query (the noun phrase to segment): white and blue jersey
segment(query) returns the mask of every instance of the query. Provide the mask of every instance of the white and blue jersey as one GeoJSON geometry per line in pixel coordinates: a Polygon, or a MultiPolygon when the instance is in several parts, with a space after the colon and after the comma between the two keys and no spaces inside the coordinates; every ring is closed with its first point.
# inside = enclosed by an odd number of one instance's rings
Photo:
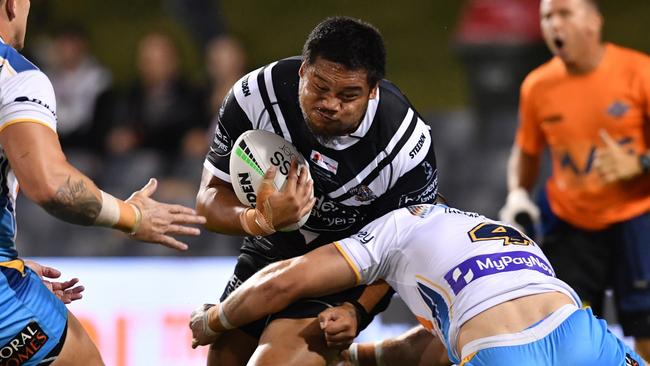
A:
{"type": "MultiPolygon", "coordinates": [[[[0,132],[12,124],[26,122],[42,124],[56,131],[56,106],[53,88],[47,76],[12,47],[0,42],[0,132]]],[[[0,258],[11,259],[18,257],[15,246],[16,229],[15,208],[15,201],[18,189],[18,183],[3,149],[0,145],[0,258]]]]}
{"type": "MultiPolygon", "coordinates": [[[[18,257],[15,244],[16,230],[16,221],[15,202],[18,189],[18,183],[4,150],[5,146],[0,147],[0,365],[29,365],[46,364],[56,358],[64,342],[68,311],[63,303],[50,291],[45,287],[38,275],[25,265],[18,257]]],[[[43,125],[56,132],[55,98],[53,88],[47,76],[10,46],[0,42],[0,134],[8,126],[19,123],[35,123],[43,125]]],[[[20,144],[20,141],[8,141],[12,144],[20,144]]]]}
{"type": "MultiPolygon", "coordinates": [[[[541,323],[532,333],[540,336],[546,327],[550,333],[575,312],[581,303],[573,289],[555,276],[554,270],[540,248],[529,238],[510,226],[474,213],[465,212],[442,205],[416,205],[394,211],[374,221],[357,234],[335,244],[356,274],[359,283],[368,284],[384,278],[405,302],[421,324],[440,338],[447,347],[450,360],[458,364],[465,356],[466,346],[461,350],[456,349],[459,329],[465,322],[482,312],[506,301],[525,296],[547,292],[561,292],[574,300],[574,304],[541,323]]],[[[498,345],[503,346],[527,344],[538,339],[530,336],[517,336],[512,339],[500,339],[490,346],[498,345]]],[[[474,345],[473,355],[488,346],[477,341],[474,345]]],[[[620,364],[624,364],[625,352],[618,352],[620,364]]],[[[472,364],[479,365],[503,364],[490,362],[472,364]]]]}

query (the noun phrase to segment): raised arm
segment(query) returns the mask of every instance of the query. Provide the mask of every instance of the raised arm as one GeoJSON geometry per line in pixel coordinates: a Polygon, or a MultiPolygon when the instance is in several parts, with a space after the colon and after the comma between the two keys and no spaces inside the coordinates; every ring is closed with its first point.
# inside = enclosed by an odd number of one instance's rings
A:
{"type": "Polygon", "coordinates": [[[355,286],[358,280],[355,272],[332,243],[314,250],[303,256],[294,258],[269,265],[247,280],[222,303],[208,309],[202,308],[195,310],[190,323],[193,333],[193,347],[211,343],[217,338],[218,334],[229,329],[241,326],[268,315],[279,311],[299,299],[307,297],[315,297],[337,292],[355,286]]]}

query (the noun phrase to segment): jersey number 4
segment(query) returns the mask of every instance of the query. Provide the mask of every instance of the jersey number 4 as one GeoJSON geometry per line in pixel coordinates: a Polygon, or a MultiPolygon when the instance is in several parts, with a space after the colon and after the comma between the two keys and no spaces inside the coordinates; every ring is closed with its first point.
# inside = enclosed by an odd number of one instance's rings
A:
{"type": "Polygon", "coordinates": [[[468,234],[472,242],[491,240],[503,240],[503,245],[522,245],[526,246],[534,243],[533,241],[519,231],[512,227],[508,226],[485,222],[478,225],[468,232],[468,234]]]}

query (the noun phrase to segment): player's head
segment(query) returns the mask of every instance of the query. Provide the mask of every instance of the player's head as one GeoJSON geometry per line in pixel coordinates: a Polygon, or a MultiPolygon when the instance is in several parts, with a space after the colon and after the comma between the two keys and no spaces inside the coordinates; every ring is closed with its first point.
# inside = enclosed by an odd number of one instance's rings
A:
{"type": "Polygon", "coordinates": [[[603,19],[599,9],[597,0],[542,0],[540,4],[541,28],[546,42],[550,50],[567,64],[581,63],[583,57],[590,57],[590,52],[601,44],[601,38],[603,19]]]}
{"type": "Polygon", "coordinates": [[[303,48],[304,60],[300,70],[300,79],[299,98],[302,111],[308,126],[317,137],[325,137],[341,136],[354,132],[366,111],[369,99],[375,98],[379,81],[384,77],[386,53],[382,37],[378,30],[371,25],[358,20],[346,17],[333,17],[325,20],[314,28],[307,39],[303,48]]]}
{"type": "Polygon", "coordinates": [[[18,50],[22,49],[24,45],[24,41],[26,32],[27,22],[30,6],[30,0],[0,0],[0,6],[2,9],[0,29],[1,35],[6,43],[18,50]]]}

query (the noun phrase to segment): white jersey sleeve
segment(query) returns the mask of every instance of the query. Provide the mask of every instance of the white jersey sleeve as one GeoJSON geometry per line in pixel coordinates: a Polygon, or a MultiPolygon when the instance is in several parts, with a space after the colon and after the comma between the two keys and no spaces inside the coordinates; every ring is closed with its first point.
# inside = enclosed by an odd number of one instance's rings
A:
{"type": "Polygon", "coordinates": [[[391,212],[378,219],[373,221],[356,234],[340,241],[334,243],[337,248],[346,260],[355,273],[359,284],[367,284],[372,283],[381,278],[385,278],[391,260],[391,256],[399,242],[399,232],[396,228],[395,214],[391,212]]]}
{"type": "Polygon", "coordinates": [[[32,122],[44,125],[55,131],[57,122],[55,110],[56,110],[56,104],[54,92],[51,82],[44,73],[36,69],[24,71],[14,74],[10,74],[4,70],[0,76],[0,131],[10,125],[15,123],[26,122],[32,122]]]}

